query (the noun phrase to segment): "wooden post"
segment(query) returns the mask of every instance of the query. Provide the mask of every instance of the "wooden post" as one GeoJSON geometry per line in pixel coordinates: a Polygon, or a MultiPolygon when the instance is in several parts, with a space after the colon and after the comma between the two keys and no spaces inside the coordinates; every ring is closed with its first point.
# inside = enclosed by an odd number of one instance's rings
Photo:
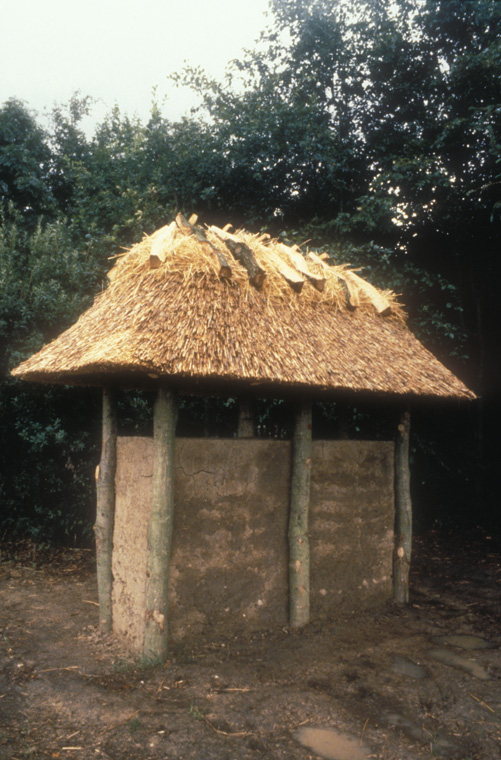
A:
{"type": "Polygon", "coordinates": [[[395,542],[393,562],[393,586],[394,600],[401,605],[409,602],[409,575],[412,546],[412,506],[410,488],[409,448],[410,430],[410,411],[408,407],[401,415],[397,431],[395,447],[395,542]]]}
{"type": "Polygon", "coordinates": [[[295,628],[308,624],[310,615],[310,564],[308,530],[311,470],[312,424],[311,403],[305,402],[295,409],[294,430],[292,444],[292,468],[290,508],[288,538],[289,542],[289,609],[290,625],[295,628]]]}
{"type": "Polygon", "coordinates": [[[253,406],[251,399],[243,398],[238,399],[238,417],[237,438],[252,438],[254,435],[254,429],[253,406]]]}
{"type": "Polygon", "coordinates": [[[96,557],[100,623],[101,630],[109,633],[112,629],[112,557],[115,502],[115,483],[117,440],[117,424],[116,401],[113,391],[108,388],[103,388],[102,403],[102,443],[100,463],[96,472],[96,518],[94,528],[96,544],[96,557]]]}
{"type": "Polygon", "coordinates": [[[164,661],[167,654],[168,630],[168,596],[169,574],[174,507],[174,466],[175,432],[177,417],[177,406],[173,393],[163,388],[159,388],[154,408],[154,457],[151,512],[148,527],[147,550],[147,570],[145,604],[145,630],[143,646],[143,656],[149,659],[164,661]]]}

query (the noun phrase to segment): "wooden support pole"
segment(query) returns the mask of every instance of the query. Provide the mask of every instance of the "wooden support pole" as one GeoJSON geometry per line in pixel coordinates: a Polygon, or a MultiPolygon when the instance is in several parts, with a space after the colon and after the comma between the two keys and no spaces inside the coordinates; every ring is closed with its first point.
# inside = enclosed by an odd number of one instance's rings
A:
{"type": "Polygon", "coordinates": [[[308,530],[308,525],[310,494],[312,438],[312,408],[310,402],[304,402],[295,409],[292,449],[291,493],[288,538],[289,542],[289,615],[291,628],[301,627],[309,622],[310,614],[310,564],[308,530]]]}
{"type": "Polygon", "coordinates": [[[409,448],[410,432],[410,411],[408,407],[401,415],[397,431],[395,447],[395,542],[393,562],[393,588],[394,600],[401,605],[409,602],[409,576],[412,546],[412,506],[410,488],[409,448]]]}
{"type": "Polygon", "coordinates": [[[107,388],[103,388],[102,403],[102,443],[100,463],[96,472],[96,518],[94,528],[96,544],[96,556],[100,627],[102,631],[109,633],[112,629],[112,559],[113,537],[115,505],[115,485],[117,438],[117,423],[116,400],[113,391],[107,388]]]}
{"type": "Polygon", "coordinates": [[[251,399],[247,398],[239,398],[238,403],[238,419],[237,438],[250,438],[254,437],[254,425],[253,404],[251,399]]]}
{"type": "Polygon", "coordinates": [[[164,661],[167,655],[168,631],[168,597],[169,575],[174,507],[174,468],[175,430],[177,418],[177,405],[173,393],[161,387],[158,391],[154,409],[154,457],[151,512],[148,526],[147,549],[147,570],[145,604],[145,630],[143,646],[143,656],[151,660],[164,661]]]}

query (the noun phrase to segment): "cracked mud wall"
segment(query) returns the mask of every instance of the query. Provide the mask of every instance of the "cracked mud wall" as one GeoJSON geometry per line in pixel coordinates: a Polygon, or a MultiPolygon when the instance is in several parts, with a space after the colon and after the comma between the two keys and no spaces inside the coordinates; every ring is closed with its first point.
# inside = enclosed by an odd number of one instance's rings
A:
{"type": "MultiPolygon", "coordinates": [[[[170,636],[175,641],[194,635],[221,635],[288,624],[287,531],[290,473],[290,442],[258,439],[176,439],[175,482],[175,512],[170,584],[170,636]]],[[[388,442],[314,441],[313,448],[310,531],[311,563],[311,620],[335,617],[336,611],[376,603],[391,596],[391,563],[393,543],[393,444],[388,442]]],[[[113,561],[113,606],[114,628],[136,651],[141,649],[143,631],[147,525],[150,510],[154,444],[151,438],[119,438],[113,561]]]]}

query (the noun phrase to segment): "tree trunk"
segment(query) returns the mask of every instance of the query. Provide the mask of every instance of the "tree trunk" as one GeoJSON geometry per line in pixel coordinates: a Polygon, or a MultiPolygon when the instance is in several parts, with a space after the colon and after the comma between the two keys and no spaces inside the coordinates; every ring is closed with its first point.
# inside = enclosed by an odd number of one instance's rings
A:
{"type": "Polygon", "coordinates": [[[148,526],[147,565],[147,573],[145,603],[145,630],[143,648],[145,658],[163,661],[167,654],[168,632],[168,590],[174,506],[174,466],[175,432],[177,417],[177,407],[173,394],[165,389],[159,388],[154,409],[154,458],[151,513],[148,526]]]}
{"type": "Polygon", "coordinates": [[[254,430],[253,407],[252,401],[250,399],[240,398],[238,402],[238,419],[237,438],[250,438],[254,437],[254,430]]]}
{"type": "Polygon", "coordinates": [[[312,427],[311,404],[306,402],[296,408],[292,448],[292,466],[291,495],[288,538],[289,542],[289,606],[290,626],[301,627],[309,622],[310,610],[310,585],[309,578],[310,568],[308,527],[311,469],[312,427]]]}
{"type": "Polygon", "coordinates": [[[113,391],[103,387],[102,416],[102,444],[100,464],[97,469],[96,478],[96,518],[94,527],[96,544],[96,557],[100,623],[101,630],[109,633],[112,629],[112,557],[115,502],[115,483],[117,440],[117,424],[116,401],[113,391]]]}
{"type": "Polygon", "coordinates": [[[397,431],[395,450],[395,543],[393,565],[393,586],[394,598],[397,603],[404,604],[409,602],[409,575],[412,545],[412,507],[410,489],[409,449],[410,427],[410,412],[407,408],[401,415],[397,431]]]}

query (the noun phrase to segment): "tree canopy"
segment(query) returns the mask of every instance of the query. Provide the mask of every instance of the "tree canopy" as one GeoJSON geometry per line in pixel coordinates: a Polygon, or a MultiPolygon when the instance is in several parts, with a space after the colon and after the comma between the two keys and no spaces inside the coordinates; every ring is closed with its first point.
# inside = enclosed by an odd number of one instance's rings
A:
{"type": "MultiPolygon", "coordinates": [[[[26,515],[41,514],[54,499],[39,485],[45,469],[54,482],[47,491],[64,503],[71,483],[73,502],[80,476],[63,481],[54,474],[63,457],[74,465],[74,453],[92,440],[93,421],[74,417],[79,404],[67,404],[59,393],[22,388],[8,377],[8,369],[72,323],[103,285],[111,257],[170,219],[176,211],[196,212],[203,221],[267,230],[327,251],[337,260],[364,267],[366,277],[403,295],[413,331],[483,398],[467,411],[419,412],[414,430],[418,486],[432,488],[452,508],[454,500],[480,500],[486,515],[495,495],[491,448],[500,418],[496,353],[499,318],[495,288],[501,274],[498,254],[501,213],[501,4],[488,0],[270,0],[271,22],[252,51],[230,63],[224,81],[213,81],[202,70],[189,68],[170,79],[188,85],[199,95],[200,107],[178,122],[170,121],[155,102],[146,124],[114,108],[89,135],[82,130],[82,118],[92,111],[92,98],[75,95],[68,104],[53,108],[51,124],[43,129],[27,106],[14,98],[0,106],[0,359],[3,377],[1,426],[5,441],[14,442],[3,455],[3,472],[28,463],[35,475],[6,476],[0,485],[7,510],[6,525],[22,525],[26,515]],[[462,485],[448,498],[440,485],[454,474],[462,485]],[[44,411],[32,400],[48,393],[44,411]],[[49,445],[54,464],[44,464],[49,445]]],[[[96,449],[77,461],[85,468],[96,449]]],[[[352,433],[360,411],[352,411],[352,433]]],[[[127,401],[142,409],[142,400],[127,401]]]]}

